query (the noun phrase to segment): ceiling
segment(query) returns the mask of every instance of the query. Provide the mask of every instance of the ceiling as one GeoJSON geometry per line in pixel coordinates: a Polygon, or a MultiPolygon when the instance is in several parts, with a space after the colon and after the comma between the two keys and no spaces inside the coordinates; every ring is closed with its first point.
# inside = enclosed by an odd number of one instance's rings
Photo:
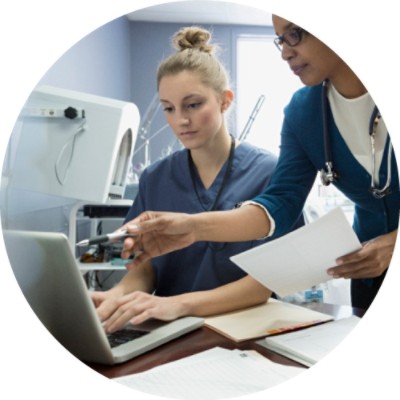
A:
{"type": "Polygon", "coordinates": [[[161,4],[156,6],[148,7],[131,13],[127,15],[130,20],[135,21],[160,22],[183,23],[194,23],[246,25],[253,25],[260,26],[271,25],[271,15],[263,10],[238,4],[221,1],[200,1],[181,1],[161,4]]]}

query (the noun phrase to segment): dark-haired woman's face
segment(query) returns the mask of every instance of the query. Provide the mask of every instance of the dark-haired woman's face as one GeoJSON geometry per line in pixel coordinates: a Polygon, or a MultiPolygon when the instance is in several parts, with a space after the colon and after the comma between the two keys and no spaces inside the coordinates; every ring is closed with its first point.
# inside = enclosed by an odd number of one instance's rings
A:
{"type": "Polygon", "coordinates": [[[195,73],[187,71],[183,71],[175,75],[169,75],[162,78],[159,85],[159,96],[168,123],[175,134],[185,147],[191,149],[197,148],[201,146],[206,142],[213,139],[216,135],[224,133],[223,105],[223,99],[211,88],[203,84],[199,76],[195,73]]]}
{"type": "MultiPolygon", "coordinates": [[[[294,47],[290,47],[287,43],[282,43],[282,59],[286,61],[294,74],[298,76],[305,85],[315,85],[320,83],[327,78],[333,81],[341,74],[345,64],[328,46],[309,33],[306,32],[302,34],[302,40],[294,47]]],[[[276,34],[280,37],[294,28],[298,28],[298,26],[291,22],[274,15],[273,18],[273,23],[276,34]]]]}

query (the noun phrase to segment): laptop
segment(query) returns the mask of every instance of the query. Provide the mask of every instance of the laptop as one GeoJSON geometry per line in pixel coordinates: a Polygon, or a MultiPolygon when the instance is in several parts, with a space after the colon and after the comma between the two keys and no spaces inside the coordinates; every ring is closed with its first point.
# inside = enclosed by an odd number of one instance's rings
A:
{"type": "Polygon", "coordinates": [[[129,360],[161,345],[196,329],[203,325],[204,319],[196,317],[183,317],[171,322],[165,322],[157,320],[150,320],[140,325],[128,325],[111,337],[106,334],[96,313],[95,308],[66,236],[62,233],[21,231],[3,231],[6,247],[11,265],[17,280],[30,306],[44,325],[57,340],[76,357],[82,361],[112,365],[129,360]]]}

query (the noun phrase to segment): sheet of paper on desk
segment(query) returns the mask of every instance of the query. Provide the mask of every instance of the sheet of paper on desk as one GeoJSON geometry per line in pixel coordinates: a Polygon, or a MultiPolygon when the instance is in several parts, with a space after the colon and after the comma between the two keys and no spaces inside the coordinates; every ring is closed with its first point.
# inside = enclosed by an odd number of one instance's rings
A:
{"type": "Polygon", "coordinates": [[[231,257],[232,261],[254,278],[280,296],[284,296],[310,288],[315,285],[326,282],[332,278],[326,273],[327,269],[336,265],[336,258],[355,251],[361,248],[361,244],[347,220],[342,210],[338,207],[317,220],[282,237],[252,249],[231,257]]]}
{"type": "Polygon", "coordinates": [[[114,379],[116,381],[138,391],[169,398],[193,400],[209,400],[234,397],[250,394],[265,390],[301,373],[305,369],[281,365],[273,362],[253,351],[229,350],[217,347],[192,356],[157,367],[145,372],[114,379]]]}

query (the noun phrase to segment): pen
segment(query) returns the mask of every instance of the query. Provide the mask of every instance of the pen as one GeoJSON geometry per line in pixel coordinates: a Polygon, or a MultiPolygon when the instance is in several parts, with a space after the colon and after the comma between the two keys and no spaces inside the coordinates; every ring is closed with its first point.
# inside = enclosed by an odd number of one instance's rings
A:
{"type": "Polygon", "coordinates": [[[96,237],[88,239],[83,240],[77,243],[76,246],[82,247],[96,244],[105,243],[109,241],[117,239],[121,239],[132,235],[128,234],[126,230],[121,230],[115,232],[96,237]]]}

